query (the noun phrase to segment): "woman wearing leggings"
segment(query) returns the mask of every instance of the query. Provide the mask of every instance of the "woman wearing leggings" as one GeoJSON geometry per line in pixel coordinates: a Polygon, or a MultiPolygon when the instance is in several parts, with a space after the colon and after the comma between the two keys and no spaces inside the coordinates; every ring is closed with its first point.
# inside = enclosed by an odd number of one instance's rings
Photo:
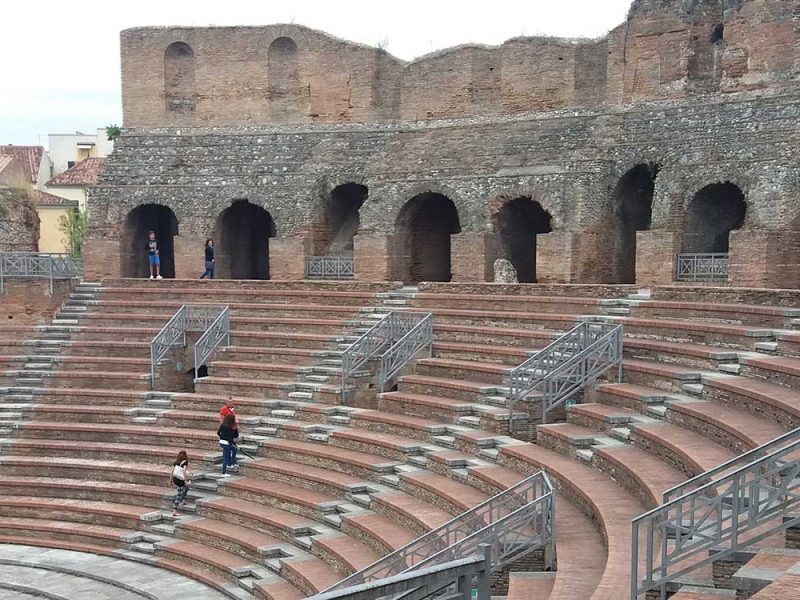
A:
{"type": "Polygon", "coordinates": [[[179,516],[178,509],[185,500],[188,492],[190,480],[188,466],[188,456],[185,450],[181,450],[174,462],[171,479],[171,484],[175,485],[177,489],[173,504],[173,509],[172,516],[179,516]]]}

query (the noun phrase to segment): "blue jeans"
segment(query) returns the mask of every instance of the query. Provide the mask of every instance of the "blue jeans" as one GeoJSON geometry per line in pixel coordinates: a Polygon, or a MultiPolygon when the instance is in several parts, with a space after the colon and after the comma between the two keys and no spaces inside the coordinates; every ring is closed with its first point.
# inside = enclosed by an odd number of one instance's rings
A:
{"type": "Polygon", "coordinates": [[[205,261],[205,272],[201,275],[200,280],[207,276],[211,279],[215,279],[215,263],[212,261],[205,261]]]}
{"type": "Polygon", "coordinates": [[[150,266],[160,265],[160,257],[157,255],[148,255],[148,261],[150,266]]]}
{"type": "Polygon", "coordinates": [[[237,460],[236,456],[237,452],[235,446],[231,444],[219,444],[222,449],[222,473],[225,474],[229,466],[234,466],[237,464],[237,460]]]}

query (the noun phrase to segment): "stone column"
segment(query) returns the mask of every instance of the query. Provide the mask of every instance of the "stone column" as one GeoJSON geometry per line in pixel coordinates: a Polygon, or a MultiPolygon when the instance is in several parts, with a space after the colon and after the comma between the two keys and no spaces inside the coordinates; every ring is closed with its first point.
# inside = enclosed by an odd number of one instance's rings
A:
{"type": "Polygon", "coordinates": [[[392,279],[392,259],[394,244],[392,235],[360,233],[354,236],[354,270],[355,279],[363,281],[387,281],[392,279]]]}
{"type": "Polygon", "coordinates": [[[204,246],[206,238],[198,236],[191,236],[182,235],[173,237],[173,245],[175,272],[175,279],[197,279],[204,272],[204,246]]]}
{"type": "Polygon", "coordinates": [[[497,258],[496,241],[496,235],[483,232],[465,232],[451,236],[451,262],[452,282],[463,281],[476,282],[493,281],[493,262],[497,258]]]}
{"type": "Polygon", "coordinates": [[[121,271],[120,239],[98,239],[88,238],[84,244],[84,277],[86,281],[96,282],[108,278],[117,278],[123,275],[121,271]]]}
{"type": "Polygon", "coordinates": [[[671,285],[674,281],[676,270],[676,255],[681,251],[681,234],[668,231],[649,230],[637,232],[636,267],[636,284],[641,285],[671,285]]]}
{"type": "Polygon", "coordinates": [[[269,243],[270,280],[300,280],[304,278],[306,257],[304,237],[284,237],[282,238],[270,238],[269,243]]]}
{"type": "Polygon", "coordinates": [[[576,262],[575,257],[578,247],[578,234],[571,232],[554,232],[546,234],[538,234],[536,242],[536,277],[538,283],[575,283],[576,262]]]}

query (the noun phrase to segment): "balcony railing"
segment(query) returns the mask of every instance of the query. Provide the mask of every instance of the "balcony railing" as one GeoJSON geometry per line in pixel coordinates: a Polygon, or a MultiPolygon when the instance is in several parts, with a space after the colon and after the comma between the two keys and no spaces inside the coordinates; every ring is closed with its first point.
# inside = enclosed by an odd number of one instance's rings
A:
{"type": "Polygon", "coordinates": [[[42,278],[48,280],[50,294],[53,292],[53,281],[57,279],[70,279],[79,276],[79,264],[70,255],[26,252],[1,252],[0,257],[0,292],[4,291],[4,280],[8,278],[42,278]]]}
{"type": "Polygon", "coordinates": [[[306,258],[306,278],[311,279],[334,280],[346,280],[354,278],[354,260],[352,256],[341,255],[343,256],[311,256],[306,258]]]}
{"type": "Polygon", "coordinates": [[[701,254],[697,254],[685,253],[677,255],[677,265],[676,280],[687,282],[702,282],[725,281],[728,279],[729,253],[701,254]]]}

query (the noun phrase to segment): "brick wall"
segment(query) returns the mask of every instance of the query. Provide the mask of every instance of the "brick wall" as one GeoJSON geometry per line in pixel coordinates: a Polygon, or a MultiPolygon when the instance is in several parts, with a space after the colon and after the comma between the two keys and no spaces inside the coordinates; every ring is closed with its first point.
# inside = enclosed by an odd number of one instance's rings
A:
{"type": "Polygon", "coordinates": [[[128,29],[121,33],[123,104],[124,123],[128,128],[173,125],[225,125],[259,123],[380,121],[390,119],[419,120],[507,114],[666,98],[679,98],[699,92],[730,91],[783,86],[792,68],[798,41],[791,21],[797,8],[779,0],[738,2],[724,11],[721,2],[688,3],[672,0],[660,3],[635,1],[627,21],[602,39],[577,41],[520,36],[493,48],[469,44],[438,51],[407,63],[381,50],[341,40],[322,32],[295,25],[252,27],[186,28],[178,27],[128,29]],[[724,36],[713,35],[723,24],[724,36]]]}
{"type": "Polygon", "coordinates": [[[38,325],[48,323],[54,316],[56,312],[69,296],[74,284],[74,280],[54,280],[52,294],[50,293],[47,280],[14,278],[4,280],[4,292],[0,296],[0,322],[4,325],[38,325]]]}

